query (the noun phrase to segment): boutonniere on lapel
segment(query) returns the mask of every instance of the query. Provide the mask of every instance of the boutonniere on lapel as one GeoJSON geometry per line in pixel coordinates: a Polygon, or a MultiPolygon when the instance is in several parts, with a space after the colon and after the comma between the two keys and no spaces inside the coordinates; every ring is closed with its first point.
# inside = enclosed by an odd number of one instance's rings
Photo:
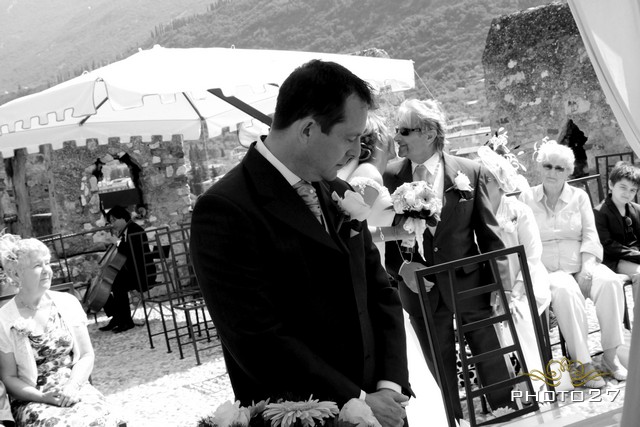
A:
{"type": "Polygon", "coordinates": [[[362,222],[370,215],[371,208],[364,200],[360,193],[350,190],[346,190],[343,197],[341,197],[334,191],[331,196],[336,203],[341,213],[341,217],[339,220],[337,229],[339,230],[344,222],[349,222],[351,229],[358,231],[362,228],[362,222]]]}
{"type": "Polygon", "coordinates": [[[516,231],[518,223],[518,218],[514,215],[510,217],[501,215],[497,216],[498,223],[500,227],[504,232],[508,233],[512,233],[516,231]]]}
{"type": "Polygon", "coordinates": [[[448,188],[445,192],[448,192],[452,190],[456,190],[460,195],[461,199],[468,200],[472,198],[474,189],[471,185],[469,178],[465,174],[460,171],[459,170],[454,178],[454,185],[448,188]]]}

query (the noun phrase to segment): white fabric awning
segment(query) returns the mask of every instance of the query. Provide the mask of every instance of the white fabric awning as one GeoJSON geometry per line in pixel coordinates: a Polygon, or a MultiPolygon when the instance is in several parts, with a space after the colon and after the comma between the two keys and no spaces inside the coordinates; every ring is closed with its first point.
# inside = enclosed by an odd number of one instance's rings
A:
{"type": "Polygon", "coordinates": [[[415,87],[413,61],[348,55],[289,51],[209,48],[173,49],[156,46],[149,50],[139,52],[121,61],[110,64],[38,93],[23,97],[0,106],[0,150],[4,157],[12,157],[14,149],[25,148],[30,152],[36,152],[40,144],[52,144],[54,149],[61,148],[64,141],[75,140],[78,145],[86,144],[86,138],[97,138],[100,143],[106,143],[108,137],[120,137],[122,141],[129,141],[130,136],[139,136],[148,141],[152,135],[161,135],[166,139],[175,134],[182,134],[184,139],[191,140],[200,138],[201,120],[196,110],[206,122],[210,136],[220,135],[222,128],[236,129],[239,124],[251,120],[250,116],[208,92],[209,89],[221,89],[225,96],[233,96],[266,114],[274,112],[278,88],[284,80],[295,68],[312,59],[318,59],[340,63],[381,91],[401,91],[415,87]],[[86,123],[79,124],[86,117],[86,123]]]}
{"type": "Polygon", "coordinates": [[[569,0],[568,2],[602,89],[624,135],[636,155],[640,156],[640,0],[569,0]]]}

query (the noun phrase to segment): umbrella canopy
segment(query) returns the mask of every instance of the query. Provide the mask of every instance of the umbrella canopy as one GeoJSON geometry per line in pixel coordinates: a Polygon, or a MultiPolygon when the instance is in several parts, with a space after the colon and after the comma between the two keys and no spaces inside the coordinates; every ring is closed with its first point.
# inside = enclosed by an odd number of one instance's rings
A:
{"type": "Polygon", "coordinates": [[[175,134],[182,134],[185,140],[199,139],[204,123],[210,136],[219,135],[225,126],[232,130],[260,114],[250,115],[227,102],[224,98],[239,99],[241,106],[258,110],[263,118],[274,111],[278,88],[284,80],[295,68],[312,59],[318,59],[340,63],[373,86],[375,90],[392,91],[408,90],[414,87],[413,61],[348,55],[290,51],[207,48],[173,49],[156,46],[151,49],[141,51],[123,60],[89,72],[41,92],[20,98],[0,106],[0,150],[5,158],[13,156],[13,149],[25,148],[30,152],[36,152],[40,144],[52,144],[54,149],[61,148],[64,141],[75,140],[78,145],[84,145],[87,138],[96,138],[101,143],[106,143],[108,137],[120,137],[122,141],[128,141],[131,136],[139,136],[148,141],[152,135],[161,135],[166,139],[175,134]]]}

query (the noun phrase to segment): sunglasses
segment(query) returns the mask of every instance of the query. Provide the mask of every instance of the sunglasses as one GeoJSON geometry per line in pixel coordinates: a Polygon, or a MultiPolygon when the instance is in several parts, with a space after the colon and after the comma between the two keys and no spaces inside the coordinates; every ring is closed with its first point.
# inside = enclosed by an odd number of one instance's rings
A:
{"type": "Polygon", "coordinates": [[[396,127],[395,129],[396,133],[398,133],[403,136],[407,136],[412,132],[420,132],[423,130],[420,128],[411,128],[399,127],[401,128],[396,127]]]}
{"type": "Polygon", "coordinates": [[[542,166],[545,170],[550,171],[554,169],[555,169],[556,172],[560,172],[561,173],[565,171],[566,169],[566,168],[562,166],[556,165],[555,166],[550,164],[543,164],[542,166]]]}
{"type": "Polygon", "coordinates": [[[637,240],[636,236],[635,235],[633,227],[633,223],[632,219],[628,216],[625,216],[624,219],[625,225],[626,227],[625,232],[630,234],[634,238],[632,239],[637,240]]]}

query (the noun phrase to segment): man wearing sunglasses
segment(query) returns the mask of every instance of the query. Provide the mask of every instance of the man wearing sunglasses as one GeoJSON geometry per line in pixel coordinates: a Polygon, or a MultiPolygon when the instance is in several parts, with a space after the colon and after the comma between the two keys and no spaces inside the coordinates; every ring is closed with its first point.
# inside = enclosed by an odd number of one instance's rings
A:
{"type": "MultiPolygon", "coordinates": [[[[493,213],[485,183],[487,173],[477,162],[443,153],[445,121],[444,114],[436,101],[407,100],[399,107],[395,141],[398,146],[398,154],[403,160],[389,165],[384,175],[384,183],[391,193],[403,183],[421,180],[426,181],[443,203],[440,223],[425,230],[423,244],[426,263],[417,254],[407,256],[401,253],[399,242],[387,242],[386,263],[388,273],[397,281],[403,307],[408,313],[430,370],[435,375],[435,369],[425,321],[422,314],[417,287],[411,279],[416,267],[436,265],[503,248],[497,221],[493,213]],[[406,275],[404,262],[408,258],[422,265],[410,268],[406,275]]],[[[456,353],[453,326],[453,306],[447,273],[438,274],[429,292],[429,300],[437,324],[438,338],[443,354],[446,388],[456,418],[462,418],[456,374],[456,353]]],[[[464,323],[490,318],[492,310],[489,294],[458,301],[459,314],[464,323]]],[[[477,355],[500,347],[494,327],[487,327],[466,334],[472,353],[477,355]]],[[[509,378],[504,358],[498,357],[477,365],[478,373],[485,387],[509,378]]],[[[490,278],[483,269],[477,265],[458,271],[454,285],[459,290],[473,289],[489,283],[490,278]]],[[[488,399],[492,409],[511,406],[510,391],[506,389],[488,394],[488,399]]],[[[507,269],[506,260],[502,260],[501,268],[507,269]]]]}

